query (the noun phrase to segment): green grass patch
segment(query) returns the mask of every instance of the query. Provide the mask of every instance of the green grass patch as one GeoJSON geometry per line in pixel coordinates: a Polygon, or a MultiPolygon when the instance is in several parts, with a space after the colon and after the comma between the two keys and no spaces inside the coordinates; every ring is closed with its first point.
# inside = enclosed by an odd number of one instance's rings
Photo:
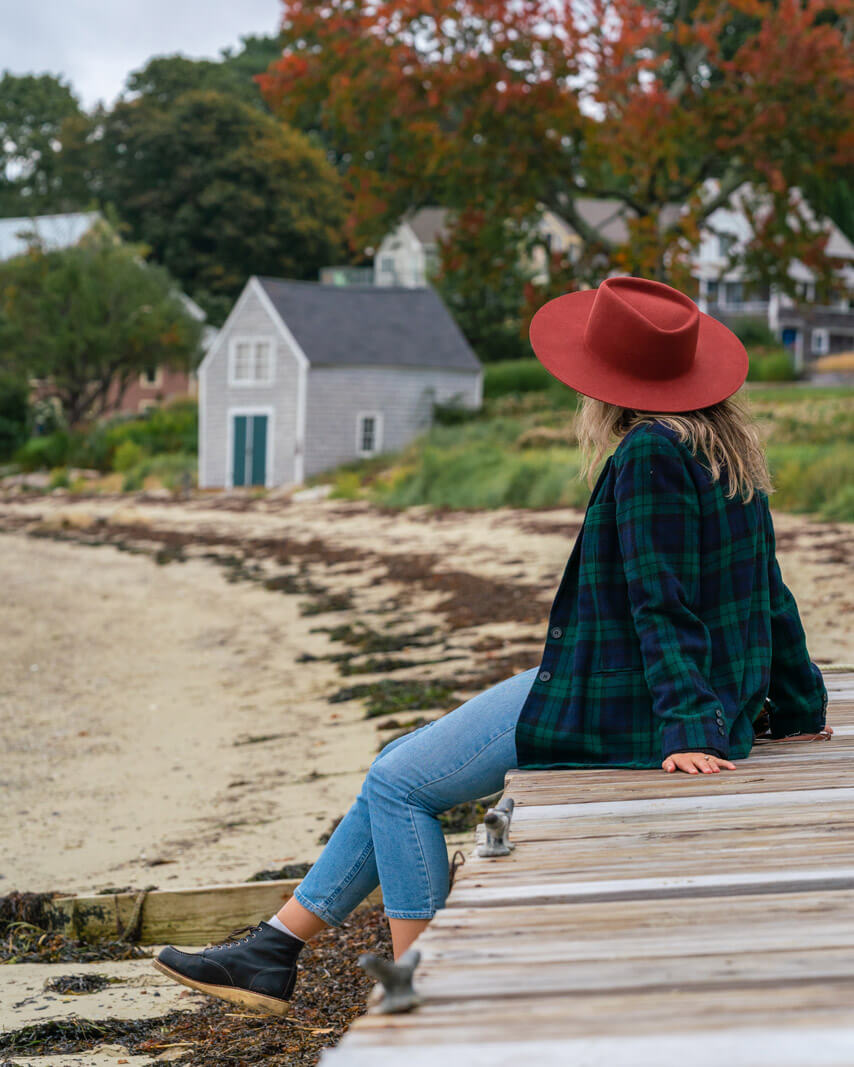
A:
{"type": "MultiPolygon", "coordinates": [[[[547,391],[503,393],[498,388],[478,417],[450,425],[437,425],[399,452],[363,465],[349,464],[332,475],[351,497],[361,497],[390,508],[417,506],[486,509],[508,506],[527,508],[558,506],[586,507],[590,494],[590,486],[579,478],[580,455],[573,432],[574,409],[564,406],[564,398],[547,391]]],[[[749,407],[765,439],[772,476],[778,489],[770,498],[775,509],[816,514],[823,519],[854,521],[852,453],[854,449],[854,390],[850,387],[813,387],[803,384],[751,385],[744,392],[749,407]]],[[[496,370],[512,382],[511,368],[496,364],[496,370]]]]}
{"type": "Polygon", "coordinates": [[[770,445],[768,449],[769,466],[776,491],[769,499],[773,508],[798,513],[813,513],[826,520],[841,521],[854,521],[854,444],[848,442],[837,444],[770,445]]]}
{"type": "Polygon", "coordinates": [[[198,461],[196,455],[187,453],[172,453],[145,457],[124,471],[123,491],[136,491],[142,489],[147,478],[156,478],[164,488],[171,490],[190,488],[196,485],[198,461]]]}

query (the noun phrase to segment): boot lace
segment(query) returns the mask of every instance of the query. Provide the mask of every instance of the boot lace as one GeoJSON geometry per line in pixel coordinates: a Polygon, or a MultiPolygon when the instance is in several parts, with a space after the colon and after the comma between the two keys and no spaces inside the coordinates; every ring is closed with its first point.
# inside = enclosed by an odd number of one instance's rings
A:
{"type": "Polygon", "coordinates": [[[243,943],[251,939],[260,928],[260,924],[241,927],[229,933],[220,943],[210,943],[205,947],[210,948],[216,947],[230,948],[243,943]]]}

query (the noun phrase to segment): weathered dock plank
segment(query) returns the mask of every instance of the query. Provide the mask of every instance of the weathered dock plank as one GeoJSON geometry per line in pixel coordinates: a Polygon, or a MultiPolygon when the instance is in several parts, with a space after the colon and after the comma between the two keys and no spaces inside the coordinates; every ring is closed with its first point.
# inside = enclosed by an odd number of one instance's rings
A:
{"type": "Polygon", "coordinates": [[[682,1059],[707,1067],[725,1058],[728,1067],[850,1067],[854,1062],[854,672],[828,674],[829,720],[837,732],[831,741],[790,741],[757,745],[750,759],[719,775],[665,775],[661,771],[573,770],[510,771],[504,791],[517,802],[510,834],[516,850],[503,858],[466,857],[447,903],[416,944],[423,956],[415,980],[423,1004],[407,1016],[366,1015],[322,1061],[323,1067],[396,1067],[403,1053],[409,1067],[518,1067],[521,1060],[543,1067],[651,1067],[682,1059]]]}

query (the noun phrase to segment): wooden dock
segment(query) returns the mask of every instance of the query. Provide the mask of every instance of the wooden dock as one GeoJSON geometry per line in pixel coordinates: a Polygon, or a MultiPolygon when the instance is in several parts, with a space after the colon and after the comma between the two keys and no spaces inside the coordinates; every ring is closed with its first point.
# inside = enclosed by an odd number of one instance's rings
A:
{"type": "Polygon", "coordinates": [[[762,743],[736,771],[698,777],[654,771],[512,771],[504,791],[517,802],[510,835],[517,848],[507,857],[484,859],[468,856],[446,905],[415,944],[423,956],[414,980],[423,1004],[409,1015],[365,1015],[321,1061],[321,1067],[656,1067],[672,1063],[728,1067],[854,1067],[854,672],[827,673],[828,721],[836,730],[831,741],[762,743]]]}

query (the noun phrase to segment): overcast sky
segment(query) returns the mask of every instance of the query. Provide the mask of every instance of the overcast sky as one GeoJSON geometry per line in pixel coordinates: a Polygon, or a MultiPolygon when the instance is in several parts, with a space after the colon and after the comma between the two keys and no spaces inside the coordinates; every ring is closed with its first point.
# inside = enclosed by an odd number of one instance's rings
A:
{"type": "Polygon", "coordinates": [[[142,66],[150,56],[179,52],[192,57],[216,58],[223,47],[238,45],[241,35],[274,33],[280,20],[281,0],[237,0],[228,4],[211,0],[24,0],[0,0],[0,71],[9,70],[16,74],[49,72],[64,75],[88,109],[100,99],[109,104],[117,97],[129,72],[142,66]]]}

